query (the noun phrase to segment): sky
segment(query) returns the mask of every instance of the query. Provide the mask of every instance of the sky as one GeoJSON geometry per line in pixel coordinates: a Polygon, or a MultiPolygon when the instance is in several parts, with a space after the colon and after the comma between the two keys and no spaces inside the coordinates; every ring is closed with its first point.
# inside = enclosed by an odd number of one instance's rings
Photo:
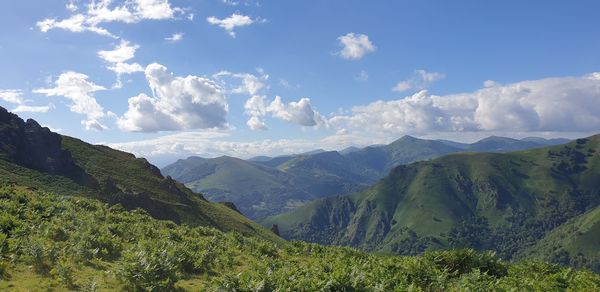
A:
{"type": "Polygon", "coordinates": [[[142,156],[159,165],[192,155],[211,157],[227,155],[245,158],[261,155],[273,156],[320,149],[332,150],[390,142],[404,135],[469,142],[492,135],[520,138],[529,136],[574,138],[600,133],[600,2],[588,0],[576,1],[351,1],[171,0],[25,0],[0,3],[0,105],[24,118],[33,118],[51,130],[97,144],[103,144],[142,156]]]}

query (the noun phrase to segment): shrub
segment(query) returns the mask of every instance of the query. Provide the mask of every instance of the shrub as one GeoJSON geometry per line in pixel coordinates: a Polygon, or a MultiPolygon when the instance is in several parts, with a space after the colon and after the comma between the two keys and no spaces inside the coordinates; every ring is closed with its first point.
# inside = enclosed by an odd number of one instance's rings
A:
{"type": "Polygon", "coordinates": [[[58,280],[59,282],[68,287],[74,287],[74,269],[71,263],[65,258],[60,258],[54,265],[49,274],[58,280]]]}
{"type": "Polygon", "coordinates": [[[172,291],[178,279],[177,274],[181,261],[175,254],[171,243],[166,243],[159,245],[151,243],[138,244],[138,245],[124,253],[119,273],[120,278],[129,286],[135,290],[152,291],[172,291]]]}
{"type": "Polygon", "coordinates": [[[499,258],[495,257],[495,253],[490,251],[484,252],[478,252],[472,249],[460,249],[454,250],[429,252],[424,255],[426,259],[430,261],[439,268],[455,276],[471,272],[473,270],[477,270],[488,275],[498,277],[505,277],[508,273],[508,269],[506,264],[499,258]]]}

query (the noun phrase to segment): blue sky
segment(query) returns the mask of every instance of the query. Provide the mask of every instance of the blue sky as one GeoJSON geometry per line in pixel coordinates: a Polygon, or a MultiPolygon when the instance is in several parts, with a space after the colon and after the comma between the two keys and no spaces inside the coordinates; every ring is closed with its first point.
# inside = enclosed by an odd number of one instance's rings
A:
{"type": "Polygon", "coordinates": [[[102,143],[141,155],[161,164],[170,159],[191,155],[216,156],[225,154],[243,157],[299,152],[317,148],[333,149],[389,142],[405,134],[423,137],[469,141],[494,134],[509,136],[576,137],[600,132],[600,73],[600,22],[598,1],[268,1],[200,0],[196,1],[156,0],[50,0],[46,1],[4,1],[0,14],[0,105],[58,131],[94,143],[102,143]]]}

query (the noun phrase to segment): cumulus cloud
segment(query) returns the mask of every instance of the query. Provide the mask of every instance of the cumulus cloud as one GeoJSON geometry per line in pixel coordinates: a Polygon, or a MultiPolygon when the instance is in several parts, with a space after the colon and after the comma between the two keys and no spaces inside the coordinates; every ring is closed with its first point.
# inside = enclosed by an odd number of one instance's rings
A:
{"type": "Polygon", "coordinates": [[[106,90],[103,86],[97,85],[88,80],[89,76],[77,72],[70,71],[62,73],[54,83],[56,87],[52,88],[35,89],[34,92],[44,94],[48,96],[62,96],[66,98],[71,102],[70,106],[70,110],[75,113],[81,114],[86,116],[86,120],[82,121],[82,125],[88,130],[92,129],[101,130],[107,128],[98,121],[105,116],[103,108],[97,102],[95,98],[92,94],[97,91],[106,90]]]}
{"type": "Polygon", "coordinates": [[[227,128],[226,115],[228,111],[228,105],[222,89],[212,80],[196,76],[188,76],[184,77],[174,76],[168,72],[167,67],[154,63],[147,66],[145,70],[146,78],[153,93],[153,97],[142,94],[133,97],[128,100],[128,111],[117,121],[118,127],[126,131],[141,132],[150,132],[197,129],[227,128]]]}
{"type": "Polygon", "coordinates": [[[254,95],[246,101],[244,106],[246,114],[250,116],[249,120],[247,122],[248,127],[252,130],[267,130],[268,128],[264,121],[264,118],[269,115],[275,118],[288,122],[297,124],[308,127],[317,126],[322,126],[326,125],[326,121],[323,116],[312,108],[309,98],[303,98],[296,102],[284,103],[280,96],[276,96],[274,100],[268,103],[265,96],[258,95],[254,95]]]}
{"type": "Polygon", "coordinates": [[[262,118],[267,114],[267,110],[266,97],[264,96],[254,95],[246,101],[244,106],[246,114],[250,116],[249,120],[247,122],[247,126],[252,130],[267,130],[268,128],[262,118]]]}
{"type": "Polygon", "coordinates": [[[125,40],[121,40],[120,44],[116,46],[113,50],[102,50],[98,52],[98,56],[109,64],[106,68],[116,73],[116,82],[113,86],[113,88],[122,88],[122,83],[121,76],[125,74],[130,74],[138,72],[143,72],[144,68],[140,64],[136,63],[127,63],[125,62],[135,57],[135,54],[140,45],[135,45],[125,40]]]}
{"type": "Polygon", "coordinates": [[[584,76],[553,78],[519,82],[505,85],[493,84],[473,92],[441,96],[433,95],[424,90],[402,99],[387,101],[377,101],[364,106],[357,106],[352,109],[350,114],[334,116],[327,121],[331,127],[355,132],[385,135],[419,134],[453,132],[554,132],[558,133],[573,132],[596,132],[600,130],[600,89],[600,74],[595,73],[584,76]]]}
{"type": "Polygon", "coordinates": [[[114,50],[102,50],[98,52],[98,56],[104,60],[111,63],[122,63],[135,57],[135,52],[139,49],[139,45],[131,45],[127,40],[121,40],[120,44],[116,46],[114,50]]]}
{"type": "Polygon", "coordinates": [[[437,72],[428,72],[424,70],[420,69],[414,71],[413,75],[410,79],[398,82],[393,88],[392,90],[397,92],[401,92],[406,91],[412,89],[420,90],[425,89],[432,85],[433,83],[446,77],[445,74],[437,72]]]}
{"type": "Polygon", "coordinates": [[[295,123],[306,127],[321,125],[325,125],[325,120],[322,115],[312,108],[309,98],[302,98],[296,102],[283,103],[280,96],[276,96],[266,109],[272,116],[288,122],[295,123]]]}
{"type": "Polygon", "coordinates": [[[0,90],[0,100],[2,100],[9,103],[17,104],[21,104],[23,101],[21,97],[22,95],[22,91],[17,89],[8,89],[4,90],[0,90]]]}
{"type": "MultiPolygon", "coordinates": [[[[62,29],[74,32],[92,32],[101,35],[114,37],[114,35],[100,25],[104,23],[118,22],[129,23],[136,23],[145,20],[156,20],[173,19],[176,15],[185,12],[180,8],[171,6],[169,0],[127,0],[123,1],[107,0],[94,0],[87,4],[87,11],[71,15],[69,18],[58,20],[54,18],[48,18],[36,23],[38,27],[42,32],[47,32],[54,29],[62,29]]],[[[78,6],[73,2],[69,2],[66,7],[70,11],[74,13],[79,10],[78,6]]]]}
{"type": "Polygon", "coordinates": [[[339,45],[343,48],[337,53],[343,58],[349,60],[357,60],[362,58],[363,56],[376,50],[376,46],[370,41],[367,35],[363,34],[348,33],[348,34],[341,36],[337,38],[339,45]]]}
{"type": "Polygon", "coordinates": [[[206,19],[209,24],[216,25],[222,28],[227,31],[230,36],[234,38],[236,37],[235,31],[234,31],[236,27],[248,26],[258,21],[253,19],[248,16],[235,13],[230,16],[222,19],[216,18],[218,17],[211,16],[206,19]]]}
{"type": "Polygon", "coordinates": [[[227,87],[239,80],[239,84],[234,85],[231,89],[228,90],[229,93],[242,94],[254,95],[263,89],[267,87],[265,83],[270,76],[263,71],[259,69],[260,76],[248,73],[234,73],[227,71],[221,71],[215,74],[213,74],[213,78],[220,81],[224,87],[227,87]]]}
{"type": "Polygon", "coordinates": [[[180,32],[181,33],[175,33],[170,36],[165,38],[166,41],[173,43],[179,42],[179,41],[183,40],[184,33],[180,32]]]}

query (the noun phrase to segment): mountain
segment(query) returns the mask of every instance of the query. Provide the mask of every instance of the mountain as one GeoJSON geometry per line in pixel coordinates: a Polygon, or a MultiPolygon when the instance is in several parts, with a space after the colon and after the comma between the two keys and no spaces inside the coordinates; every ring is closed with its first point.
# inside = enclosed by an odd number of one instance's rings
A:
{"type": "Polygon", "coordinates": [[[571,140],[563,138],[556,138],[548,139],[537,137],[525,137],[527,138],[522,138],[521,141],[530,142],[534,142],[538,144],[543,145],[549,146],[556,145],[565,144],[571,141],[571,140]]]}
{"type": "Polygon", "coordinates": [[[413,257],[383,256],[342,247],[329,247],[300,242],[278,244],[255,237],[245,237],[233,232],[226,233],[210,227],[192,227],[150,217],[144,210],[126,211],[118,205],[111,206],[93,199],[30,190],[20,187],[0,187],[0,291],[392,291],[396,290],[439,291],[596,291],[600,284],[600,276],[588,271],[579,271],[539,262],[512,263],[501,260],[489,252],[477,252],[471,249],[433,252],[413,257]]]}
{"type": "Polygon", "coordinates": [[[528,149],[545,146],[548,146],[547,142],[540,140],[534,140],[530,139],[526,140],[520,140],[504,137],[491,136],[480,140],[467,146],[464,150],[479,152],[508,152],[528,149]]]}
{"type": "Polygon", "coordinates": [[[389,173],[392,168],[399,165],[435,158],[446,154],[467,151],[499,151],[542,147],[541,142],[525,142],[509,138],[491,137],[472,144],[449,145],[449,141],[428,140],[405,136],[389,144],[366,147],[362,149],[352,148],[344,152],[316,150],[304,154],[280,156],[272,158],[264,156],[252,158],[246,161],[229,157],[209,159],[194,157],[178,161],[162,169],[162,173],[175,179],[197,192],[203,193],[210,201],[232,201],[242,213],[253,219],[261,219],[267,216],[283,213],[314,199],[361,191],[389,173]]]}
{"type": "Polygon", "coordinates": [[[213,201],[232,201],[243,214],[247,214],[253,217],[258,216],[265,216],[269,214],[271,208],[276,207],[284,210],[294,204],[293,198],[302,198],[306,200],[317,198],[300,189],[296,185],[303,185],[307,183],[288,173],[272,168],[233,157],[222,156],[217,158],[207,159],[196,157],[191,157],[166,167],[161,171],[166,174],[185,184],[192,189],[206,193],[207,198],[213,201]]]}
{"type": "Polygon", "coordinates": [[[381,146],[373,146],[367,147],[361,150],[348,153],[346,157],[358,164],[363,165],[379,172],[381,177],[387,174],[389,170],[398,165],[410,163],[416,161],[429,159],[441,156],[450,153],[458,152],[461,150],[438,141],[421,139],[409,136],[405,136],[389,144],[381,146]]]}
{"type": "Polygon", "coordinates": [[[213,201],[232,201],[242,213],[247,215],[251,218],[260,218],[290,210],[313,199],[361,189],[365,188],[370,180],[363,178],[359,172],[363,169],[353,165],[336,152],[321,152],[311,155],[300,155],[280,160],[280,164],[275,167],[225,156],[211,159],[192,157],[182,160],[163,168],[162,173],[172,177],[185,184],[192,189],[206,194],[207,198],[213,201]]]}
{"type": "Polygon", "coordinates": [[[211,203],[198,194],[191,191],[182,184],[161,175],[160,170],[142,158],[137,158],[132,154],[115,150],[105,146],[92,145],[75,138],[59,135],[41,126],[32,119],[26,121],[0,107],[0,180],[3,185],[14,185],[72,196],[84,196],[94,198],[110,204],[120,204],[129,210],[139,208],[146,210],[152,216],[159,219],[165,219],[194,226],[211,226],[226,231],[237,231],[243,234],[261,237],[279,241],[272,233],[223,204],[211,203]]]}
{"type": "MultiPolygon", "coordinates": [[[[556,228],[590,211],[600,204],[600,135],[561,145],[505,154],[495,153],[459,153],[394,168],[389,175],[367,190],[351,195],[317,200],[288,213],[265,219],[264,224],[277,224],[280,232],[286,239],[303,240],[326,244],[348,245],[371,251],[388,252],[399,254],[415,254],[431,249],[468,246],[480,249],[492,249],[505,258],[512,258],[527,249],[543,243],[544,237],[557,233],[553,238],[561,238],[569,228],[562,231],[556,228]]],[[[600,233],[588,233],[592,243],[597,243],[600,233]]],[[[598,252],[600,245],[587,244],[593,247],[591,254],[598,252]]],[[[585,218],[575,222],[573,226],[581,226],[582,222],[590,222],[585,218]]],[[[579,244],[568,241],[563,244],[570,247],[579,244]]]]}

